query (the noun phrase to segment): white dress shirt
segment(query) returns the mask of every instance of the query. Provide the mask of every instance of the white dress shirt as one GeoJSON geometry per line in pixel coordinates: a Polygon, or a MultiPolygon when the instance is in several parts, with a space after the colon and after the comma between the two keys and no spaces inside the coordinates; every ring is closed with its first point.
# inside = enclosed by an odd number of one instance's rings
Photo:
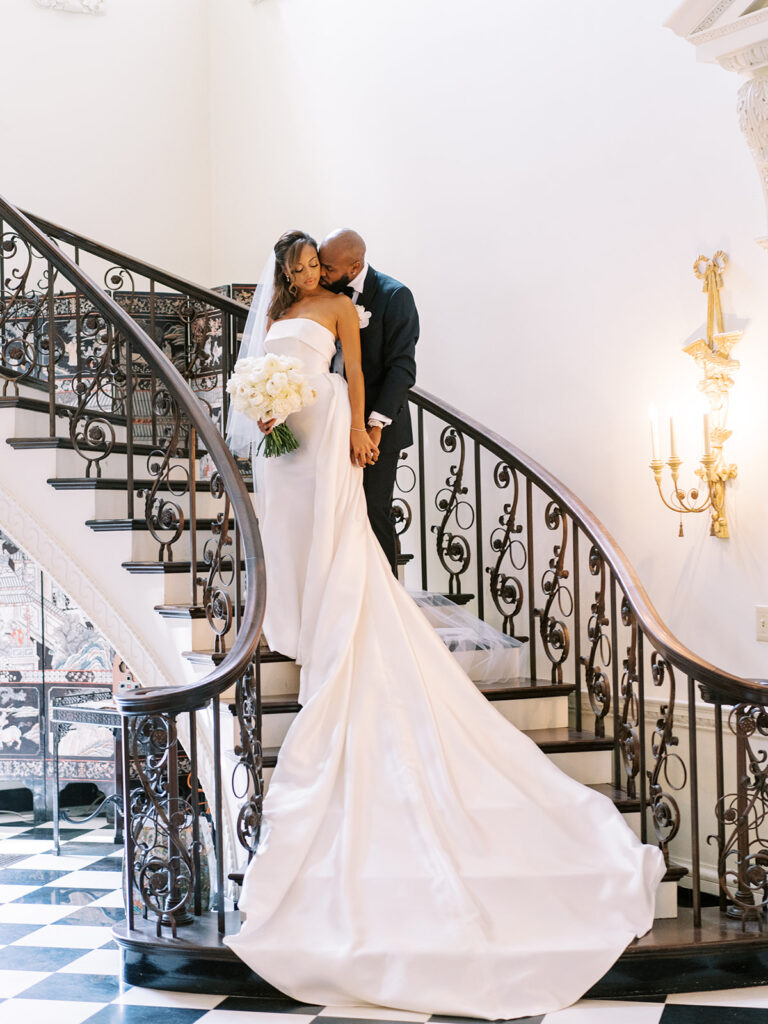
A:
{"type": "MultiPolygon", "coordinates": [[[[369,264],[365,261],[362,269],[356,277],[349,282],[347,288],[352,290],[352,302],[357,305],[358,299],[364,288],[365,281],[369,267],[369,264]]],[[[391,424],[391,418],[374,410],[368,416],[368,425],[379,425],[383,428],[391,424]]]]}

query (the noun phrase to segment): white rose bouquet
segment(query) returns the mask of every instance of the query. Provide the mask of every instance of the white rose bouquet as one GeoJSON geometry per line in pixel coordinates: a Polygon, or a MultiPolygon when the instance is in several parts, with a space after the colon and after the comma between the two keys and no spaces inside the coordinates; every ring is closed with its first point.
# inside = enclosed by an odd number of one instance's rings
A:
{"type": "Polygon", "coordinates": [[[277,420],[276,424],[270,433],[265,435],[257,449],[257,455],[264,446],[264,456],[275,457],[296,450],[299,446],[297,439],[285,422],[287,416],[313,403],[316,398],[316,391],[308,384],[302,371],[303,365],[300,359],[276,354],[268,354],[262,357],[240,359],[237,363],[227,385],[234,409],[243,413],[253,420],[277,420]]]}

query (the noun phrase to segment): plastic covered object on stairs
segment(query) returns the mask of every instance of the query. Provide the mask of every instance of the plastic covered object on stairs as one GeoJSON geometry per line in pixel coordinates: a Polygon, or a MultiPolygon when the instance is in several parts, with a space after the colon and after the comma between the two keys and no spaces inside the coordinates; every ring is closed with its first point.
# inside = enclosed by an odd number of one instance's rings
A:
{"type": "Polygon", "coordinates": [[[523,677],[527,676],[529,665],[528,642],[514,637],[504,634],[441,594],[420,590],[408,590],[410,595],[469,677],[476,683],[486,683],[523,677]]]}

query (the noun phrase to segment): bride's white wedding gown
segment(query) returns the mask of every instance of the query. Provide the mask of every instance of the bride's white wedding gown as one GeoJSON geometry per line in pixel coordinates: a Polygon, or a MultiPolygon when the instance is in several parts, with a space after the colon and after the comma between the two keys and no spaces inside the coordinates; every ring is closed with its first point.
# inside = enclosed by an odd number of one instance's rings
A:
{"type": "Polygon", "coordinates": [[[262,461],[261,526],[266,560],[268,608],[264,631],[272,648],[294,657],[301,664],[300,711],[283,743],[265,802],[261,844],[246,873],[240,905],[247,917],[240,933],[226,941],[265,980],[301,1002],[335,1005],[368,1003],[426,1013],[502,1018],[543,1013],[571,1004],[605,973],[630,942],[652,925],[655,890],[666,869],[659,849],[640,843],[608,799],[568,778],[480,694],[394,576],[368,524],[361,469],[352,467],[348,453],[351,414],[346,382],[328,370],[335,348],[332,333],[311,319],[277,321],[266,337],[265,350],[299,356],[318,394],[317,402],[289,419],[301,447],[293,454],[262,461]]]}

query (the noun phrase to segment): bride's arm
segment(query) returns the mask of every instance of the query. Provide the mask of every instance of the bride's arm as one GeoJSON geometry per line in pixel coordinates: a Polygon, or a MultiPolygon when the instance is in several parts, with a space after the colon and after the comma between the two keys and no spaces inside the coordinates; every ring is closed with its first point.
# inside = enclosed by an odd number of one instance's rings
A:
{"type": "MultiPolygon", "coordinates": [[[[266,434],[270,434],[272,431],[276,422],[274,418],[266,421],[261,418],[257,420],[257,424],[262,433],[266,434]]],[[[268,332],[274,321],[269,317],[266,322],[266,331],[268,332]]]]}
{"type": "Polygon", "coordinates": [[[341,297],[339,303],[339,312],[337,320],[337,329],[342,348],[344,366],[348,384],[351,409],[350,456],[354,465],[361,466],[374,463],[378,457],[378,449],[371,439],[365,427],[365,388],[362,370],[359,321],[357,311],[349,298],[341,297]]]}

